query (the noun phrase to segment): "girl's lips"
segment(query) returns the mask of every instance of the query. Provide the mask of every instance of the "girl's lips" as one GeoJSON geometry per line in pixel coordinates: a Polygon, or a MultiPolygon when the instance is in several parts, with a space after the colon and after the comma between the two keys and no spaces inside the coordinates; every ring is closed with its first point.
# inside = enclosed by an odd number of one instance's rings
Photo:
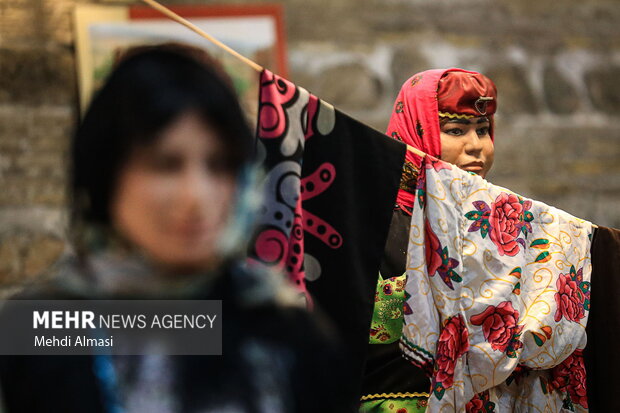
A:
{"type": "Polygon", "coordinates": [[[472,162],[461,166],[461,169],[468,171],[475,172],[480,172],[484,167],[484,163],[482,162],[472,162]]]}
{"type": "Polygon", "coordinates": [[[177,223],[169,227],[169,231],[174,235],[179,237],[188,238],[199,238],[204,236],[208,234],[214,230],[213,226],[203,222],[185,222],[183,223],[177,223]]]}

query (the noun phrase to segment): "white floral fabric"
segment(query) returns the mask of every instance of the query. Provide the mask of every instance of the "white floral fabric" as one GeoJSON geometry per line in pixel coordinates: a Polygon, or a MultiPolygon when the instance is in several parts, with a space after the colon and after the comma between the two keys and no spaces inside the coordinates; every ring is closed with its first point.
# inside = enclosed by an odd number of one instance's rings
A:
{"type": "Polygon", "coordinates": [[[404,329],[401,344],[405,356],[428,373],[433,382],[427,412],[531,412],[587,411],[586,381],[582,353],[586,343],[585,329],[590,305],[591,244],[592,224],[541,202],[530,200],[427,155],[424,160],[419,178],[409,239],[404,329]]]}

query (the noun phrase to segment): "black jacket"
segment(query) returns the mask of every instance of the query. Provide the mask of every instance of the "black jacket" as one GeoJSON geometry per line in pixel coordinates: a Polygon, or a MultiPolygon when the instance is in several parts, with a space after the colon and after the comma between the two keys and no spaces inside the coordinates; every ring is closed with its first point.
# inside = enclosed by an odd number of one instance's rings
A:
{"type": "MultiPolygon", "coordinates": [[[[258,300],[247,300],[261,290],[262,276],[232,265],[207,291],[196,291],[192,299],[222,299],[223,311],[223,356],[169,356],[173,386],[172,393],[180,412],[222,411],[225,407],[245,412],[307,412],[354,411],[358,400],[347,400],[339,391],[339,384],[351,379],[347,374],[348,365],[332,332],[315,316],[298,307],[280,304],[275,293],[258,300]]],[[[7,413],[80,412],[111,412],[112,398],[123,401],[128,390],[122,386],[112,389],[96,374],[95,357],[87,356],[2,356],[0,360],[0,374],[1,392],[7,413]]],[[[20,296],[29,299],[85,299],[53,283],[20,296]]],[[[114,356],[114,364],[135,365],[140,356],[114,356]]]]}

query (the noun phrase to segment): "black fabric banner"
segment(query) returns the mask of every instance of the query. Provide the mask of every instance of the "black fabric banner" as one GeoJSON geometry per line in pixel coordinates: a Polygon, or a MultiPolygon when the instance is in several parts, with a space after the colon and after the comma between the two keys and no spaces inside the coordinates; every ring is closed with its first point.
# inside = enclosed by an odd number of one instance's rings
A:
{"type": "Polygon", "coordinates": [[[257,230],[250,249],[250,258],[284,270],[295,285],[321,310],[332,320],[354,364],[350,372],[351,380],[342,383],[342,392],[350,394],[353,400],[359,400],[364,363],[369,339],[369,332],[379,268],[385,245],[406,151],[405,145],[355,120],[293,84],[266,71],[262,71],[257,141],[266,171],[263,191],[265,198],[257,230]]]}
{"type": "Polygon", "coordinates": [[[591,284],[591,307],[586,331],[588,340],[584,352],[587,382],[588,403],[589,411],[593,413],[604,412],[620,412],[620,398],[616,397],[616,393],[620,388],[620,376],[617,372],[620,368],[620,355],[616,346],[620,339],[620,306],[618,302],[618,293],[620,289],[620,230],[602,227],[595,229],[591,250],[592,265],[591,284]]]}
{"type": "MultiPolygon", "coordinates": [[[[331,186],[326,190],[324,200],[319,197],[303,201],[304,209],[330,223],[342,237],[341,248],[333,248],[316,237],[305,237],[306,254],[315,258],[321,269],[310,268],[306,259],[306,276],[308,289],[316,302],[336,323],[355,362],[355,377],[361,378],[369,339],[369,332],[379,268],[384,249],[404,160],[405,146],[337,111],[336,112],[335,127],[330,134],[315,137],[308,142],[304,156],[302,176],[308,176],[326,161],[335,166],[336,176],[331,186]]],[[[350,383],[352,392],[359,394],[362,382],[350,383]]]]}

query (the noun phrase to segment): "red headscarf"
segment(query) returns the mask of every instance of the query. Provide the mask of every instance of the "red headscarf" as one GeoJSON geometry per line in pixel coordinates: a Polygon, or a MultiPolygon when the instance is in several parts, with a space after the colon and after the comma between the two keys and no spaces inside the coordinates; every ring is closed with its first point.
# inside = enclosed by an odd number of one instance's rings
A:
{"type": "MultiPolygon", "coordinates": [[[[490,135],[493,140],[493,116],[497,107],[497,89],[490,79],[479,73],[456,68],[427,70],[414,75],[404,83],[397,97],[392,115],[386,132],[388,136],[397,139],[434,157],[441,158],[441,146],[439,117],[459,117],[463,118],[487,116],[491,124],[490,135]]],[[[414,194],[402,181],[397,198],[397,205],[405,210],[413,206],[414,194]]],[[[421,163],[421,158],[407,150],[404,175],[412,174],[416,175],[421,163]]]]}

